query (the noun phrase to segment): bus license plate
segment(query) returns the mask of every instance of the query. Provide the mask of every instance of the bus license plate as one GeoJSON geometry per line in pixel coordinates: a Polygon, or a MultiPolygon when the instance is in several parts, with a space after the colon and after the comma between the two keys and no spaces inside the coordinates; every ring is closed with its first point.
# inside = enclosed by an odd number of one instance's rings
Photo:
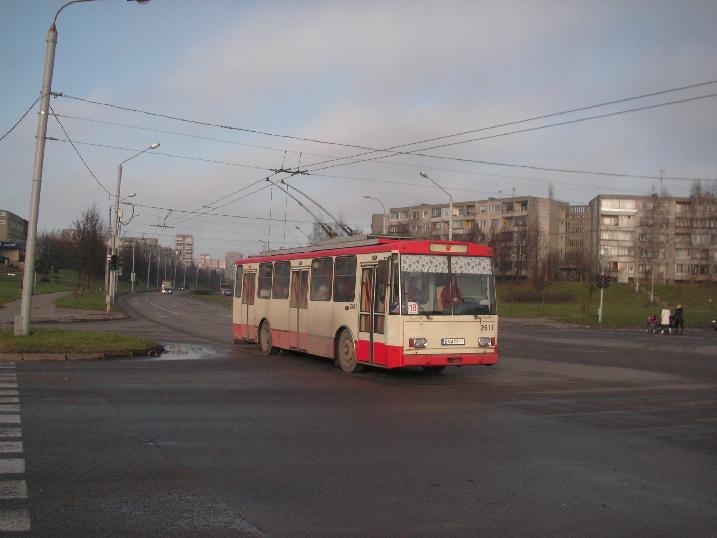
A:
{"type": "Polygon", "coordinates": [[[442,338],[441,341],[441,345],[465,345],[465,338],[442,338]]]}

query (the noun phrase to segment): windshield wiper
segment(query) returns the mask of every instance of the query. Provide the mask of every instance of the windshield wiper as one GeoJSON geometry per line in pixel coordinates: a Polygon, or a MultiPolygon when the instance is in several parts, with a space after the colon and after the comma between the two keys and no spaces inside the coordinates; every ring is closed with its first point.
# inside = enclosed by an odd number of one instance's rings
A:
{"type": "Polygon", "coordinates": [[[432,316],[429,315],[428,312],[425,311],[420,304],[421,303],[416,303],[420,313],[424,314],[428,320],[432,320],[432,316]]]}

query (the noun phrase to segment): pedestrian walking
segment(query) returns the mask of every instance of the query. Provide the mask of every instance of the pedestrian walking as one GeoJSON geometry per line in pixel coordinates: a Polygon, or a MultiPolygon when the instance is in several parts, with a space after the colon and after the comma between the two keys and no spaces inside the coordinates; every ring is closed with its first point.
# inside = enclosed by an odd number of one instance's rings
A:
{"type": "Polygon", "coordinates": [[[669,334],[671,322],[671,312],[668,304],[664,304],[661,313],[660,317],[661,329],[664,334],[669,334]]]}
{"type": "Polygon", "coordinates": [[[684,328],[684,316],[682,304],[678,304],[675,311],[673,318],[673,325],[676,333],[682,335],[684,328]]]}

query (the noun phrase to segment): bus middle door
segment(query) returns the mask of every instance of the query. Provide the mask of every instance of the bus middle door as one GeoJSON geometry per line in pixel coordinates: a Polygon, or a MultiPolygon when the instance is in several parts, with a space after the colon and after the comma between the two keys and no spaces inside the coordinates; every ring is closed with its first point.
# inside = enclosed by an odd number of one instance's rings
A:
{"type": "Polygon", "coordinates": [[[359,315],[359,333],[358,360],[384,366],[387,361],[386,334],[386,291],[388,279],[388,260],[382,260],[374,265],[363,265],[361,273],[361,291],[359,315]]]}
{"type": "Polygon", "coordinates": [[[254,318],[255,288],[256,276],[256,272],[245,272],[243,276],[242,291],[242,310],[244,325],[243,330],[244,334],[242,336],[248,340],[257,340],[258,334],[254,318]]]}
{"type": "Polygon", "coordinates": [[[308,298],[309,270],[307,269],[292,270],[291,274],[290,295],[290,311],[289,316],[290,348],[298,350],[306,350],[308,338],[308,298]]]}

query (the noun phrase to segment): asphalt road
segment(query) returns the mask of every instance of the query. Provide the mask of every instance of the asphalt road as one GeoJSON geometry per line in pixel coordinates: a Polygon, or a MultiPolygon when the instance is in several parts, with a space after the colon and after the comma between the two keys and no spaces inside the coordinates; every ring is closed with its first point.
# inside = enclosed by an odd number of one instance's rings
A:
{"type": "Polygon", "coordinates": [[[26,509],[35,536],[542,536],[709,536],[717,529],[717,333],[703,331],[680,337],[651,336],[635,331],[601,331],[502,324],[502,362],[494,367],[456,368],[434,377],[418,371],[387,372],[378,370],[347,376],[326,360],[293,354],[262,358],[252,347],[233,347],[228,309],[175,296],[139,294],[128,301],[133,319],[102,324],[82,324],[82,328],[109,328],[181,345],[169,358],[99,362],[70,362],[16,365],[28,499],[0,499],[0,518],[26,509]]]}

